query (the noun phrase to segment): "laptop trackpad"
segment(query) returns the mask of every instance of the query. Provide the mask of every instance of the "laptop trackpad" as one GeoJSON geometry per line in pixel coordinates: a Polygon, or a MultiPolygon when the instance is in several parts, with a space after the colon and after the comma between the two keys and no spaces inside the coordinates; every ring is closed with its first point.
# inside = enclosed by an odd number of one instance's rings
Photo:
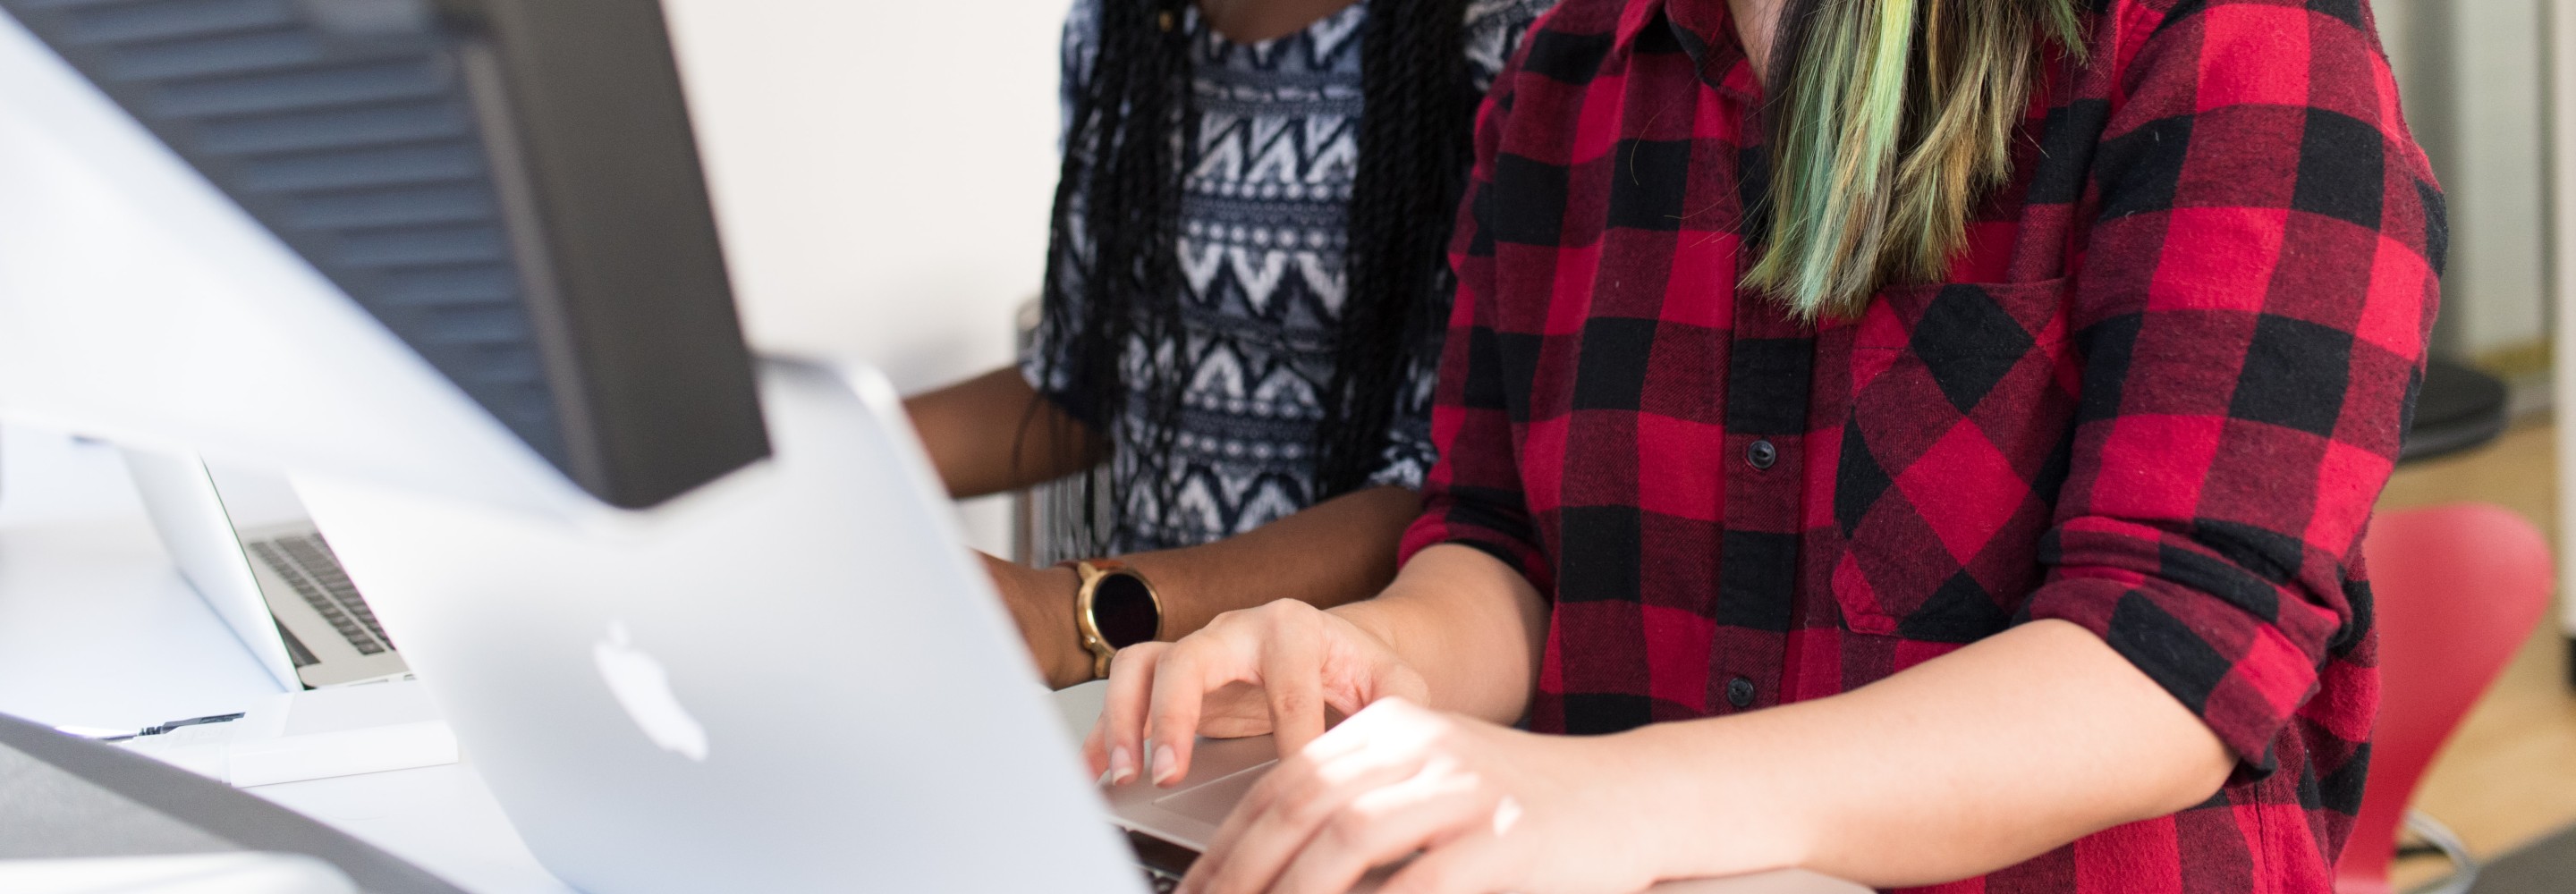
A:
{"type": "Polygon", "coordinates": [[[1155,806],[1182,816],[1212,825],[1221,825],[1231,810],[1274,765],[1276,761],[1269,761],[1154,800],[1155,806]]]}

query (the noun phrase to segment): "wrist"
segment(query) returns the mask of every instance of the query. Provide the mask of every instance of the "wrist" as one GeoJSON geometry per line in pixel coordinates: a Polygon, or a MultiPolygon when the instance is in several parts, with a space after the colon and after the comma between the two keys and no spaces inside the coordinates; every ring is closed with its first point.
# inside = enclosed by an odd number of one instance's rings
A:
{"type": "Polygon", "coordinates": [[[1079,575],[1070,568],[1037,569],[1034,577],[1040,596],[1036,601],[1047,608],[1051,659],[1044,669],[1057,689],[1093,680],[1091,657],[1082,644],[1078,626],[1075,620],[1075,600],[1079,585],[1079,575]]]}
{"type": "Polygon", "coordinates": [[[1600,794],[1621,806],[1630,825],[1626,832],[1643,844],[1638,854],[1659,880],[1743,874],[1808,865],[1816,830],[1809,804],[1771,784],[1782,776],[1777,761],[1764,759],[1749,743],[1760,733],[1737,720],[1711,720],[1653,724],[1601,739],[1606,779],[1600,794]]]}
{"type": "Polygon", "coordinates": [[[1342,605],[1324,610],[1329,614],[1347,623],[1375,640],[1401,659],[1411,662],[1411,657],[1403,651],[1396,635],[1397,625],[1388,617],[1385,605],[1374,601],[1361,601],[1342,605]]]}
{"type": "Polygon", "coordinates": [[[1050,688],[1060,689],[1092,680],[1091,656],[1083,646],[1075,618],[1075,599],[1079,586],[1078,574],[1067,568],[1035,568],[994,560],[1005,600],[1030,649],[1031,655],[1050,688]]]}

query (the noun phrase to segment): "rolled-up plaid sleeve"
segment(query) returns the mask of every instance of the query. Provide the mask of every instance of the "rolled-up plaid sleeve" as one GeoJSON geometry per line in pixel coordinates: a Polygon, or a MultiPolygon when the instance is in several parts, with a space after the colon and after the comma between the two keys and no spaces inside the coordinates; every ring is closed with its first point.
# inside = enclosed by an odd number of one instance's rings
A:
{"type": "Polygon", "coordinates": [[[1433,396],[1430,436],[1439,456],[1423,481],[1424,513],[1406,532],[1398,558],[1406,563],[1422,550],[1441,543],[1458,543],[1482,550],[1511,566],[1543,593],[1553,593],[1553,568],[1541,550],[1522,487],[1513,426],[1504,395],[1507,388],[1495,323],[1495,245],[1488,225],[1491,211],[1488,193],[1519,61],[1506,65],[1476,117],[1475,161],[1450,249],[1457,285],[1433,396]]]}
{"type": "Polygon", "coordinates": [[[2084,239],[2072,309],[2081,380],[2070,472],[2039,554],[2050,570],[2025,617],[2065,619],[2091,630],[2202,718],[2254,776],[2274,768],[2273,744],[2315,692],[2324,669],[2371,636],[2358,544],[2393,465],[2421,376],[2444,244],[2442,199],[2400,116],[2390,72],[2358,4],[2348,19],[2299,6],[2178,4],[2166,19],[2129,5],[2118,45],[2096,49],[2131,56],[2128,81],[2089,111],[2107,117],[2087,188],[2098,220],[2084,239]]]}

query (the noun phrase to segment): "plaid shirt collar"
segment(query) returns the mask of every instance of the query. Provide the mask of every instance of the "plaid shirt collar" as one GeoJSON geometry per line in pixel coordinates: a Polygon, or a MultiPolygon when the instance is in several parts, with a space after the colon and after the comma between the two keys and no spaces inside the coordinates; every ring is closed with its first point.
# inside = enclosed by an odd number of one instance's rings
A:
{"type": "Polygon", "coordinates": [[[1624,7],[1615,33],[1614,52],[1625,54],[1633,51],[1637,42],[1653,29],[1666,29],[1695,64],[1701,81],[1715,91],[1746,103],[1762,102],[1762,87],[1732,23],[1727,0],[1639,0],[1624,7]]]}

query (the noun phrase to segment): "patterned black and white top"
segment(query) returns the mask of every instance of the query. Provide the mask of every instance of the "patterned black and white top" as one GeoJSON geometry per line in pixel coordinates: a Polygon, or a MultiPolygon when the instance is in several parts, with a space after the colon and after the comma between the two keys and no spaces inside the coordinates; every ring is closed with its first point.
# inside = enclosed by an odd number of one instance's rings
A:
{"type": "MultiPolygon", "coordinates": [[[[1193,6],[1184,21],[1194,36],[1194,100],[1200,139],[1187,149],[1176,250],[1183,279],[1180,345],[1130,341],[1121,367],[1134,382],[1148,363],[1186,376],[1169,456],[1145,455],[1157,439],[1140,394],[1121,417],[1108,470],[1125,522],[1106,546],[1114,554],[1193,545],[1237,534],[1301,510],[1315,501],[1314,434],[1334,365],[1333,344],[1344,292],[1345,219],[1355,173],[1362,91],[1360,46],[1369,0],[1362,0],[1293,34],[1255,44],[1235,44],[1201,23],[1193,6]],[[1159,475],[1169,488],[1146,487],[1159,475]]],[[[1417,488],[1434,457],[1427,419],[1436,357],[1425,356],[1403,390],[1383,464],[1369,483],[1417,488]]],[[[1555,0],[1474,0],[1468,6],[1466,57],[1479,94],[1492,82],[1528,27],[1555,0]]],[[[1097,52],[1098,0],[1075,0],[1064,31],[1063,84],[1068,107],[1097,52]]],[[[1064,363],[1052,383],[1034,352],[1021,365],[1031,384],[1078,418],[1096,418],[1068,388],[1064,363]]],[[[1071,244],[1089,244],[1078,231],[1071,244]]]]}

